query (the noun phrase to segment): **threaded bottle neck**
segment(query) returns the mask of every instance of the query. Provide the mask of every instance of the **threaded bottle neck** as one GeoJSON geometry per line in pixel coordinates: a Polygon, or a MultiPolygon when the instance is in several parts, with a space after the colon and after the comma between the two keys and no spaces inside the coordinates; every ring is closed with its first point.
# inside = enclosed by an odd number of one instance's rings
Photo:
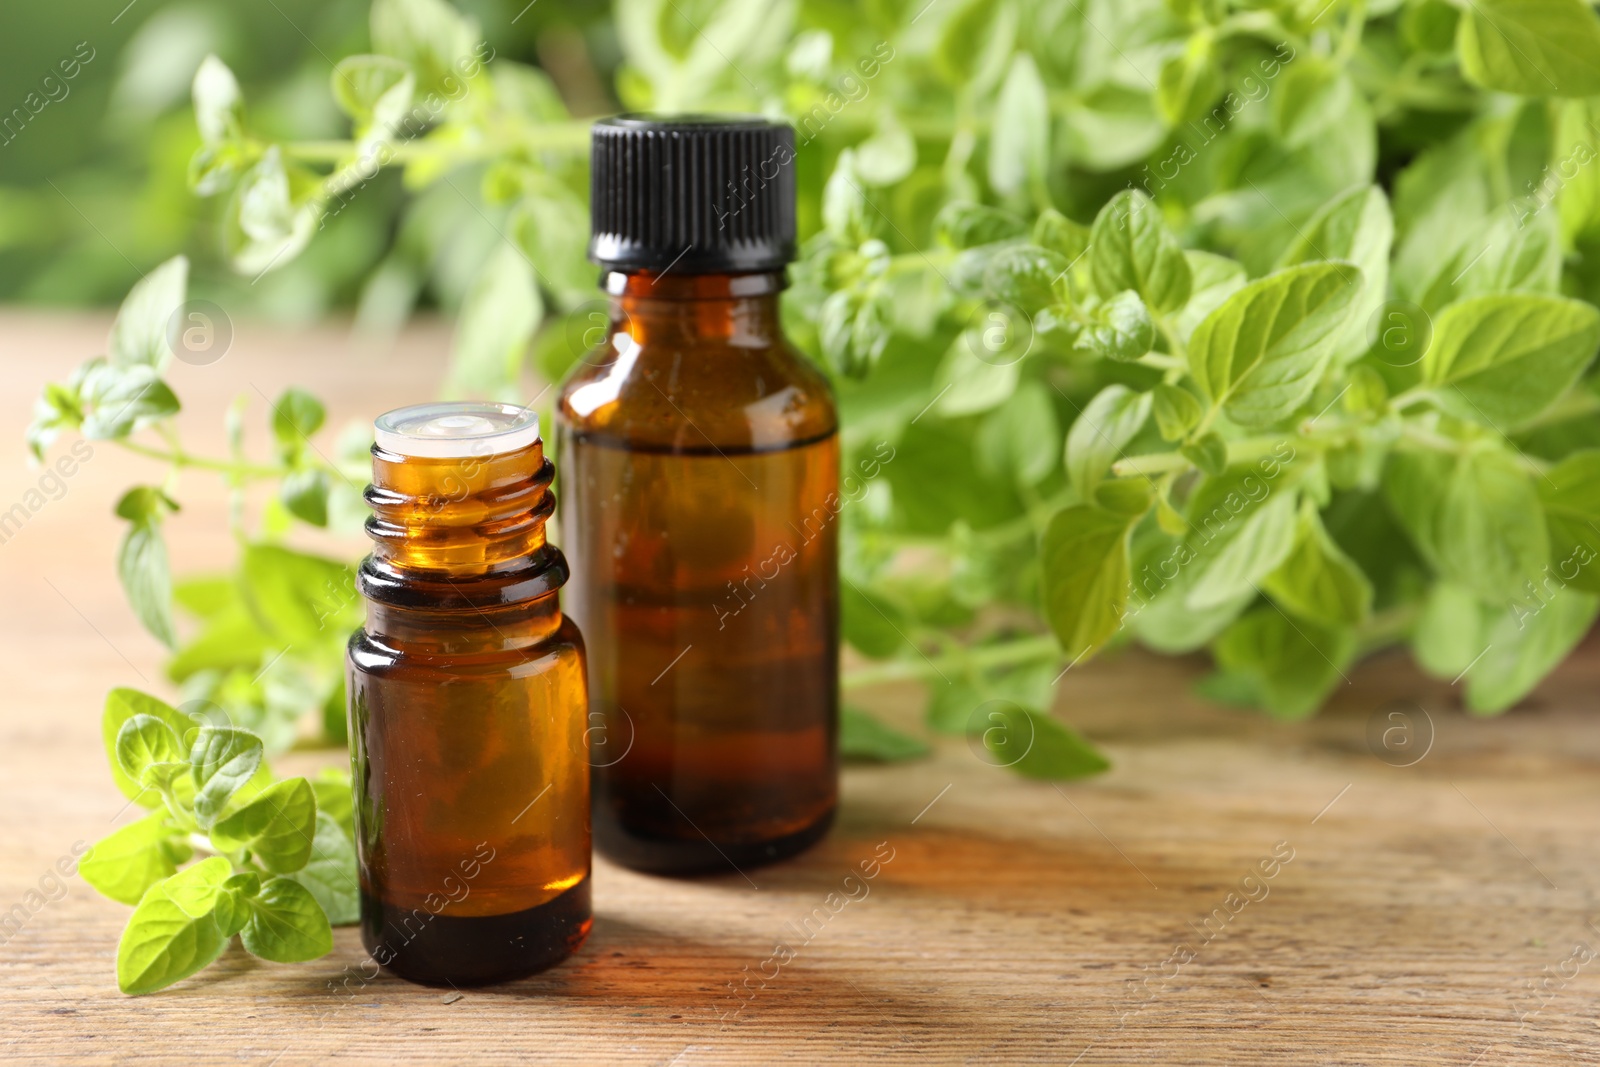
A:
{"type": "Polygon", "coordinates": [[[364,495],[373,512],[365,526],[374,543],[373,559],[400,572],[438,578],[471,578],[519,570],[546,545],[545,525],[555,506],[549,489],[554,469],[543,454],[542,441],[508,453],[461,457],[402,456],[375,445],[373,452],[373,481],[364,495]]]}
{"type": "MultiPolygon", "coordinates": [[[[375,547],[358,572],[358,589],[369,601],[369,619],[381,623],[396,612],[475,612],[494,626],[537,622],[531,615],[547,615],[560,624],[553,594],[565,583],[569,570],[560,552],[546,542],[546,524],[556,505],[549,488],[555,471],[545,455],[533,412],[514,405],[456,403],[423,405],[391,412],[377,420],[372,482],[364,496],[372,511],[365,527],[375,547]],[[531,602],[548,597],[543,606],[531,602]]],[[[392,618],[383,628],[390,632],[400,623],[392,618]]]]}

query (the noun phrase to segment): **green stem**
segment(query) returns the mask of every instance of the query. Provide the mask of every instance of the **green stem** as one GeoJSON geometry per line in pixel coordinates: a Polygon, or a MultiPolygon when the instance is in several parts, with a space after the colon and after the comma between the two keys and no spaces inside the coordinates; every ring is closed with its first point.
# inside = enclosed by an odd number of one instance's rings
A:
{"type": "Polygon", "coordinates": [[[1415,405],[1431,399],[1433,392],[1431,387],[1418,386],[1397,395],[1390,400],[1389,407],[1391,411],[1398,412],[1415,405]]]}
{"type": "Polygon", "coordinates": [[[957,253],[947,249],[934,249],[926,252],[919,251],[906,253],[898,253],[889,257],[884,277],[892,277],[912,271],[927,270],[931,265],[934,269],[948,265],[953,261],[957,253]]]}
{"type": "Polygon", "coordinates": [[[1362,656],[1400,642],[1407,638],[1414,627],[1421,612],[1420,605],[1410,604],[1375,614],[1357,630],[1358,655],[1362,656]]]}
{"type": "MultiPolygon", "coordinates": [[[[1164,475],[1169,473],[1185,471],[1193,466],[1190,460],[1177,451],[1128,457],[1112,464],[1112,473],[1119,477],[1164,475]]],[[[1230,465],[1262,458],[1272,453],[1284,440],[1310,441],[1315,439],[1306,437],[1288,438],[1280,437],[1247,438],[1228,443],[1228,461],[1230,465]]]]}
{"type": "Polygon", "coordinates": [[[1466,442],[1440,435],[1414,424],[1404,424],[1401,428],[1402,438],[1431,450],[1463,455],[1468,449],[1466,442]]]}
{"type": "Polygon", "coordinates": [[[1185,361],[1174,355],[1168,355],[1152,352],[1139,358],[1138,362],[1144,365],[1159,369],[1164,371],[1185,369],[1186,365],[1185,361]]]}
{"type": "Polygon", "coordinates": [[[942,680],[941,675],[963,672],[967,669],[987,669],[1061,658],[1060,646],[1052,635],[1031,635],[972,650],[963,649],[929,658],[896,660],[873,664],[845,672],[841,680],[841,688],[848,689],[893,682],[942,680]]]}
{"type": "Polygon", "coordinates": [[[1035,537],[1043,527],[1038,516],[1042,514],[1047,518],[1066,505],[1068,493],[1062,491],[1047,498],[1036,499],[1029,504],[1025,515],[994,527],[974,532],[974,537],[993,545],[1035,537]]]}
{"type": "Polygon", "coordinates": [[[1600,412],[1600,397],[1586,388],[1581,388],[1568,393],[1543,413],[1520,425],[1516,432],[1524,433],[1541,427],[1595,414],[1600,412]]]}
{"type": "Polygon", "coordinates": [[[192,455],[177,449],[164,450],[126,440],[116,440],[116,444],[129,451],[182,468],[192,468],[210,470],[242,478],[280,478],[289,473],[288,468],[227,461],[192,455]]]}
{"type": "Polygon", "coordinates": [[[198,827],[191,813],[177,797],[169,783],[158,783],[155,787],[161,795],[172,826],[185,834],[197,832],[198,827]]]}
{"type": "Polygon", "coordinates": [[[1186,347],[1179,337],[1177,332],[1165,316],[1157,316],[1155,320],[1159,331],[1166,341],[1172,357],[1176,362],[1172,365],[1176,368],[1186,370],[1188,366],[1186,347]]]}
{"type": "Polygon", "coordinates": [[[1221,411],[1223,401],[1219,399],[1213,402],[1211,406],[1206,410],[1201,420],[1191,431],[1188,440],[1192,442],[1197,441],[1207,433],[1221,411]]]}
{"type": "MultiPolygon", "coordinates": [[[[1427,449],[1463,457],[1479,448],[1474,443],[1440,435],[1416,425],[1407,423],[1401,427],[1402,440],[1427,449]]],[[[1548,462],[1528,455],[1512,447],[1507,454],[1525,470],[1534,475],[1544,475],[1552,465],[1548,462]]]]}
{"type": "MultiPolygon", "coordinates": [[[[1036,498],[1027,504],[1027,510],[1023,515],[999,525],[971,532],[973,539],[982,543],[991,551],[1016,542],[1034,540],[1049,518],[1066,505],[1071,493],[1063,491],[1044,498],[1036,498]]],[[[873,546],[928,548],[950,552],[951,538],[944,534],[925,534],[877,529],[861,531],[859,537],[873,546]]]]}
{"type": "Polygon", "coordinates": [[[965,168],[976,146],[976,135],[972,126],[969,101],[964,93],[958,103],[958,112],[956,124],[951,136],[942,170],[947,186],[954,187],[965,168]]]}
{"type": "Polygon", "coordinates": [[[1118,477],[1149,476],[1159,475],[1186,470],[1193,466],[1191,461],[1177,452],[1168,452],[1124,458],[1112,464],[1112,473],[1118,477]]]}
{"type": "Polygon", "coordinates": [[[1341,40],[1332,61],[1340,67],[1346,66],[1358,49],[1364,32],[1366,18],[1366,0],[1353,0],[1348,13],[1341,40]]]}
{"type": "MultiPolygon", "coordinates": [[[[583,120],[573,120],[568,122],[533,125],[518,124],[495,137],[486,137],[479,147],[452,149],[453,153],[462,161],[506,155],[513,149],[532,151],[578,151],[588,148],[591,122],[583,120]]],[[[337,165],[350,161],[357,152],[358,142],[347,140],[285,142],[280,146],[285,155],[297,160],[337,165]]],[[[439,148],[422,138],[391,143],[387,159],[393,163],[404,164],[424,155],[438,154],[439,148]]]]}

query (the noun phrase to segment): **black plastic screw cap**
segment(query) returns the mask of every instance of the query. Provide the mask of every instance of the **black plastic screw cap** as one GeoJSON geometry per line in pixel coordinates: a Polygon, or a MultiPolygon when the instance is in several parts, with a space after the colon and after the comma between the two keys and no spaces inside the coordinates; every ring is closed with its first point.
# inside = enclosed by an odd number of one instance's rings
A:
{"type": "Polygon", "coordinates": [[[609,269],[701,274],[777,271],[795,258],[795,149],[793,128],[754,116],[732,115],[651,116],[628,114],[597,121],[592,132],[590,260],[609,269]]]}

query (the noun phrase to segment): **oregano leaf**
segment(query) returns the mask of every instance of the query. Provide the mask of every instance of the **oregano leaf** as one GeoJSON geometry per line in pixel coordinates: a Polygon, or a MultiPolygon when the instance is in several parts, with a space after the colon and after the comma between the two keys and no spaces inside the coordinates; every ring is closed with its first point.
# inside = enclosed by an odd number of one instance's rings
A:
{"type": "Polygon", "coordinates": [[[256,773],[264,757],[261,739],[243,728],[208,726],[200,728],[189,756],[195,788],[194,812],[197,823],[204,829],[210,829],[229,801],[256,773]]]}
{"type": "Polygon", "coordinates": [[[311,857],[316,823],[316,801],[310,784],[305,778],[294,778],[277,782],[213,825],[209,837],[218,849],[227,852],[245,849],[270,873],[283,874],[300,870],[311,857]]]}
{"type": "Polygon", "coordinates": [[[1109,298],[1125,290],[1135,290],[1152,310],[1160,314],[1173,313],[1190,300],[1192,277],[1189,264],[1175,237],[1168,230],[1155,203],[1142,192],[1126,190],[1113,197],[1099,213],[1090,232],[1090,258],[1093,280],[1102,297],[1109,298]]]}
{"type": "Polygon", "coordinates": [[[1128,534],[1137,517],[1088,505],[1077,505],[1058,512],[1049,522],[1041,542],[1042,591],[1045,616],[1069,657],[1082,657],[1103,645],[1119,630],[1128,596],[1129,578],[1128,534]]]}
{"type": "Polygon", "coordinates": [[[242,943],[251,954],[275,962],[290,963],[303,962],[319,958],[332,950],[332,937],[329,921],[316,899],[306,887],[289,878],[275,877],[262,883],[259,893],[245,901],[249,914],[239,933],[242,943]]]}
{"type": "Polygon", "coordinates": [[[137,905],[150,887],[175,873],[180,853],[168,844],[182,839],[182,833],[169,825],[167,812],[157,811],[119,829],[94,844],[79,862],[79,873],[88,884],[107,897],[125,904],[137,905]]]}
{"type": "Polygon", "coordinates": [[[117,972],[119,989],[134,996],[159,990],[197,973],[220,956],[229,941],[215,915],[224,882],[231,874],[230,864],[224,857],[211,857],[156,884],[146,892],[124,930],[118,945],[117,972]]]}
{"type": "Polygon", "coordinates": [[[1456,417],[1495,427],[1515,425],[1540,413],[1570,388],[1600,348],[1600,310],[1582,301],[1542,294],[1520,293],[1473,297],[1449,306],[1437,319],[1432,343],[1421,363],[1424,382],[1434,389],[1440,405],[1456,417]]]}
{"type": "Polygon", "coordinates": [[[1363,283],[1358,269],[1348,264],[1321,263],[1287,268],[1249,284],[1232,295],[1197,327],[1189,345],[1188,359],[1191,372],[1211,400],[1234,422],[1247,426],[1267,425],[1289,416],[1309,397],[1343,322],[1363,283]]]}

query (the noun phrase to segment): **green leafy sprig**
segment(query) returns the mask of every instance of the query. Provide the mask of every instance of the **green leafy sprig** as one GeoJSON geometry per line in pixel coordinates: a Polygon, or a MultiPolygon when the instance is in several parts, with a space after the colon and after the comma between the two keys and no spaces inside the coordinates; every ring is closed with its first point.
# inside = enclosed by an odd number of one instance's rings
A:
{"type": "Polygon", "coordinates": [[[236,934],[249,953],[274,962],[302,962],[323,956],[332,949],[331,924],[351,924],[359,916],[349,782],[345,774],[275,780],[266,763],[261,738],[239,727],[206,723],[140,691],[118,688],[109,695],[101,727],[114,780],[129,800],[150,812],[95,844],[80,863],[80,874],[107,897],[135,906],[117,949],[118,988],[129,995],[153,992],[185,979],[217,960],[236,934]]]}
{"type": "Polygon", "coordinates": [[[278,542],[294,523],[356,530],[366,514],[359,491],[367,476],[369,433],[359,426],[337,446],[337,464],[310,442],[326,420],[322,403],[302,389],[290,388],[270,404],[271,463],[252,462],[244,453],[240,405],[229,413],[230,456],[199,456],[184,448],[173,421],[182,405],[163,377],[175,351],[167,334],[187,306],[187,263],[180,257],[153,270],[124,301],[111,334],[108,357],[89,361],[66,383],[46,386],[27,439],[38,458],[63,431],[77,431],[89,440],[106,441],[164,465],[167,474],[160,484],[132,487],[117,502],[113,512],[128,524],[117,552],[117,571],[130,606],[148,631],[172,651],[166,673],[184,688],[184,699],[219,706],[233,721],[258,733],[273,753],[292,742],[297,722],[309,708],[321,709],[324,736],[343,742],[342,648],[361,615],[349,564],[293,550],[278,542]],[[242,544],[239,565],[232,575],[192,577],[174,582],[162,526],[179,508],[180,478],[191,469],[219,475],[234,495],[233,526],[242,544]],[[245,528],[244,487],[262,481],[277,483],[277,492],[257,532],[245,528]],[[198,632],[185,640],[176,622],[178,608],[199,622],[198,632]]]}

